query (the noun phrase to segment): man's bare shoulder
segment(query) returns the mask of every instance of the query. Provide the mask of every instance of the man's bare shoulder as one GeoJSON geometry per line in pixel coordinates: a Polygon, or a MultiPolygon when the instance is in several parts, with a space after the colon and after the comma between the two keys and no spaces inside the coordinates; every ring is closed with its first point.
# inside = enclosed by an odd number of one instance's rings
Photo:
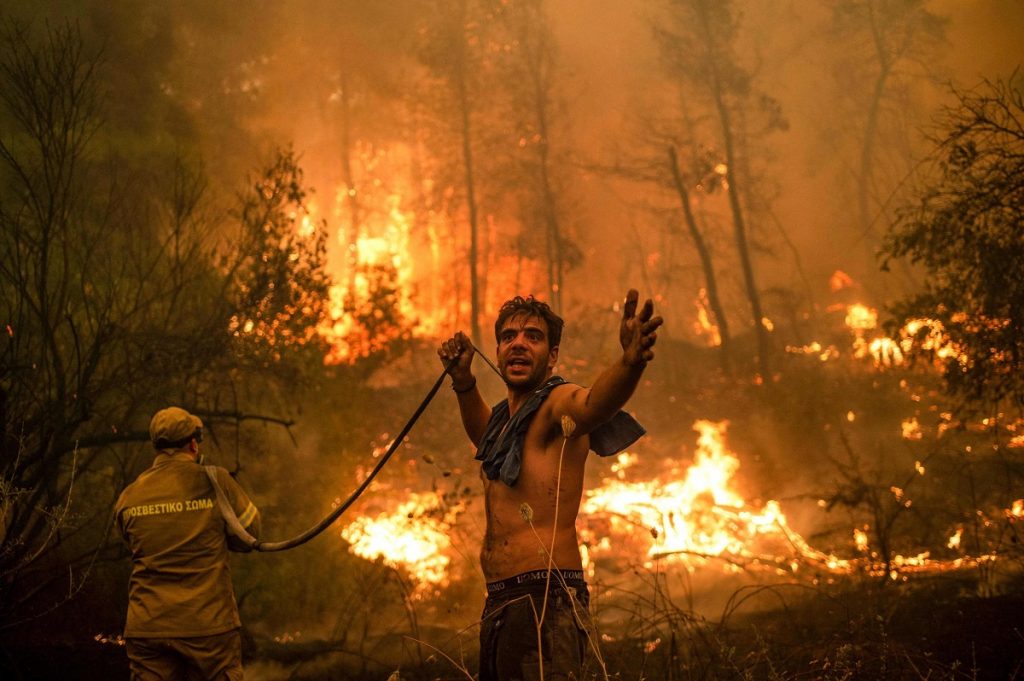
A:
{"type": "Polygon", "coordinates": [[[538,410],[534,420],[534,425],[541,424],[544,429],[561,429],[561,418],[572,413],[571,405],[585,389],[578,385],[570,383],[563,383],[553,388],[544,402],[538,410]]]}
{"type": "Polygon", "coordinates": [[[575,400],[581,394],[585,394],[587,389],[574,383],[567,382],[559,385],[553,388],[543,406],[554,412],[558,412],[555,418],[559,418],[564,412],[565,406],[575,400]]]}

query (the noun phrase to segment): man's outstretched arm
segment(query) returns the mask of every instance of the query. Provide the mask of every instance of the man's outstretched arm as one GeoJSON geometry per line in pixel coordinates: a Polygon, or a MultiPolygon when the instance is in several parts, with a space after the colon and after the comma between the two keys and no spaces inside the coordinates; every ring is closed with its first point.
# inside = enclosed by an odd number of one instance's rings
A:
{"type": "Polygon", "coordinates": [[[475,352],[474,347],[465,334],[460,331],[456,335],[442,343],[438,350],[438,355],[452,377],[452,388],[458,399],[460,414],[464,428],[474,446],[479,447],[492,411],[483,399],[478,389],[476,379],[471,368],[472,359],[475,352]]]}
{"type": "Polygon", "coordinates": [[[577,388],[557,392],[554,414],[558,417],[562,414],[568,414],[576,423],[578,435],[588,433],[609,419],[624,406],[635,390],[647,365],[654,357],[653,349],[657,338],[656,331],[663,323],[663,318],[653,316],[653,302],[648,298],[638,312],[638,292],[631,289],[626,296],[619,333],[623,353],[619,359],[603,370],[591,388],[577,388]]]}

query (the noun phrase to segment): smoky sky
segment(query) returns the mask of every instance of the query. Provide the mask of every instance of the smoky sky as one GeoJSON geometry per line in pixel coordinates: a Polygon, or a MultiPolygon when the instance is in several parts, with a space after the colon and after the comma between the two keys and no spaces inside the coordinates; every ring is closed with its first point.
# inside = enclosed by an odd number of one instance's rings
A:
{"type": "MultiPolygon", "coordinates": [[[[216,186],[229,196],[241,178],[276,146],[295,145],[319,206],[331,205],[342,182],[340,92],[348,92],[348,142],[364,150],[385,151],[410,139],[411,115],[424,84],[416,46],[440,5],[410,0],[365,3],[292,0],[285,2],[146,2],[123,5],[100,2],[26,3],[6,10],[10,16],[40,23],[69,20],[81,28],[90,46],[102,55],[108,99],[107,119],[121,131],[115,143],[149,154],[186,150],[200,158],[216,186]]],[[[950,85],[969,89],[984,79],[1009,78],[1023,59],[1024,5],[1015,0],[951,0],[903,4],[926,10],[942,22],[940,35],[929,44],[919,29],[891,31],[889,41],[909,40],[922,49],[898,54],[887,84],[893,92],[880,111],[869,223],[857,226],[851,176],[856,172],[867,113],[865,99],[878,69],[873,46],[852,17],[865,2],[772,1],[732,3],[738,19],[734,53],[765,97],[775,101],[786,128],[752,139],[762,204],[752,223],[756,267],[765,287],[823,290],[835,269],[847,270],[877,304],[889,285],[880,282],[873,251],[903,186],[928,148],[925,135],[938,107],[950,101],[950,85]],[[836,8],[845,5],[855,8],[843,18],[836,8]]],[[[645,122],[697,101],[686,89],[673,87],[663,70],[652,28],[666,22],[666,3],[557,0],[545,5],[556,49],[557,144],[572,160],[564,177],[567,233],[579,244],[583,259],[568,275],[565,288],[574,300],[614,301],[625,284],[648,288],[687,321],[673,330],[684,334],[701,280],[691,246],[670,228],[678,216],[678,200],[662,188],[600,172],[640,152],[645,122]]],[[[738,300],[742,299],[733,261],[723,254],[722,266],[738,300]]],[[[497,223],[516,221],[501,205],[481,207],[497,223]]],[[[500,226],[494,249],[513,249],[513,239],[500,226]]],[[[466,246],[457,214],[451,227],[456,249],[466,246]]],[[[380,173],[403,174],[408,165],[381,163],[380,173]]],[[[330,229],[338,230],[340,218],[327,214],[330,229]]],[[[711,244],[726,253],[728,237],[711,244]]]]}

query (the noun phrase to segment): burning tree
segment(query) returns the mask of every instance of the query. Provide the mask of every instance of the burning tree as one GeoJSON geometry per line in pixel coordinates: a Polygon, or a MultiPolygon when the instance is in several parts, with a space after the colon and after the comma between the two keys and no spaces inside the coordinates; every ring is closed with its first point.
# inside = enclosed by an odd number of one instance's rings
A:
{"type": "Polygon", "coordinates": [[[906,259],[927,269],[928,277],[921,292],[900,301],[892,310],[900,326],[913,318],[932,320],[919,325],[913,350],[918,356],[934,354],[936,345],[923,342],[939,331],[958,352],[949,354],[942,360],[944,377],[951,392],[964,400],[962,407],[994,415],[1007,402],[1019,409],[1024,408],[1024,285],[1019,274],[1024,268],[1024,96],[1017,72],[1009,81],[986,82],[972,91],[957,91],[958,104],[944,109],[935,134],[931,173],[898,215],[898,221],[885,242],[885,267],[894,259],[906,259]]]}
{"type": "Polygon", "coordinates": [[[698,98],[710,111],[705,119],[693,119],[694,132],[716,156],[715,171],[707,177],[724,189],[733,230],[733,237],[754,329],[759,369],[762,376],[768,378],[771,372],[771,343],[754,268],[751,217],[765,204],[758,192],[764,193],[751,166],[751,143],[755,136],[786,128],[777,102],[765,93],[757,91],[753,76],[741,64],[736,53],[736,41],[739,29],[738,11],[729,2],[709,2],[705,0],[672,0],[666,3],[666,22],[654,28],[666,72],[677,81],[680,92],[687,98],[698,98]]]}
{"type": "Polygon", "coordinates": [[[510,178],[509,189],[521,194],[522,231],[518,243],[523,251],[540,251],[546,264],[548,296],[554,310],[563,311],[564,276],[566,271],[580,264],[583,257],[579,247],[568,238],[569,231],[564,188],[567,163],[566,154],[558,145],[565,132],[564,102],[557,92],[557,51],[542,0],[518,0],[505,4],[499,16],[507,29],[508,55],[503,64],[509,109],[513,113],[518,152],[514,157],[516,176],[510,178]],[[542,239],[543,247],[530,249],[530,241],[542,239]]]}
{"type": "Polygon", "coordinates": [[[293,151],[289,149],[277,153],[272,163],[256,177],[250,179],[250,185],[240,197],[240,207],[236,215],[239,228],[239,247],[230,271],[233,305],[239,312],[231,317],[230,328],[245,346],[239,354],[255,358],[256,365],[266,367],[277,363],[284,351],[309,350],[322,355],[327,347],[317,330],[324,321],[330,280],[325,271],[327,233],[324,224],[314,222],[306,212],[305,205],[307,190],[304,185],[303,172],[293,151]]]}
{"type": "Polygon", "coordinates": [[[439,153],[440,164],[449,166],[441,183],[442,191],[455,191],[464,203],[469,242],[466,264],[469,284],[470,320],[471,336],[478,345],[481,341],[480,323],[483,299],[480,265],[481,238],[480,195],[482,174],[479,167],[487,152],[483,146],[478,102],[482,99],[487,62],[482,49],[489,41],[486,8],[472,0],[460,0],[456,3],[437,3],[438,10],[433,23],[422,30],[423,42],[421,58],[439,95],[433,99],[431,115],[440,139],[438,149],[448,146],[459,151],[448,159],[439,153]]]}

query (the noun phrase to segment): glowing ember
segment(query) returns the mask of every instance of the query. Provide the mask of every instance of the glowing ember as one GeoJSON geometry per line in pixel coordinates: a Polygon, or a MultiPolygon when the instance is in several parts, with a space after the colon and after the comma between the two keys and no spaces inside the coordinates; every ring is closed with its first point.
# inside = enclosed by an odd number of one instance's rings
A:
{"type": "Polygon", "coordinates": [[[851,288],[854,284],[853,279],[846,273],[841,270],[836,270],[831,276],[829,280],[829,287],[832,292],[836,292],[846,288],[851,288]]]}
{"type": "Polygon", "coordinates": [[[869,540],[867,532],[856,527],[853,532],[855,545],[858,551],[865,554],[869,548],[869,540]]]}
{"type": "Polygon", "coordinates": [[[916,418],[903,419],[901,426],[902,428],[902,438],[910,440],[922,440],[923,434],[919,423],[916,418]]]}
{"type": "Polygon", "coordinates": [[[847,309],[846,322],[847,326],[852,329],[865,331],[876,328],[878,319],[877,311],[862,304],[853,304],[847,309]]]}
{"type": "Polygon", "coordinates": [[[824,349],[819,342],[815,341],[803,346],[786,346],[785,351],[792,354],[800,354],[817,356],[820,361],[824,362],[839,357],[839,351],[833,346],[824,349]]]}
{"type": "Polygon", "coordinates": [[[871,358],[878,368],[887,368],[902,365],[915,347],[930,354],[937,365],[950,358],[956,358],[964,367],[967,363],[967,358],[958,347],[949,340],[941,323],[931,319],[914,319],[907,322],[898,332],[894,338],[882,335],[869,336],[878,326],[878,311],[866,305],[857,303],[846,307],[845,324],[854,333],[853,350],[854,356],[858,358],[871,358]]]}
{"type": "Polygon", "coordinates": [[[96,634],[93,638],[96,642],[102,645],[111,645],[121,647],[125,646],[125,640],[121,634],[96,634]]]}
{"type": "Polygon", "coordinates": [[[874,338],[867,346],[867,351],[874,360],[876,365],[886,367],[898,366],[904,362],[904,354],[899,342],[887,337],[874,338]]]}
{"type": "Polygon", "coordinates": [[[923,350],[934,352],[936,363],[951,358],[955,358],[962,364],[966,364],[966,357],[958,347],[949,340],[941,323],[935,320],[927,319],[915,319],[908,322],[900,331],[900,344],[906,354],[916,344],[923,350]]]}

